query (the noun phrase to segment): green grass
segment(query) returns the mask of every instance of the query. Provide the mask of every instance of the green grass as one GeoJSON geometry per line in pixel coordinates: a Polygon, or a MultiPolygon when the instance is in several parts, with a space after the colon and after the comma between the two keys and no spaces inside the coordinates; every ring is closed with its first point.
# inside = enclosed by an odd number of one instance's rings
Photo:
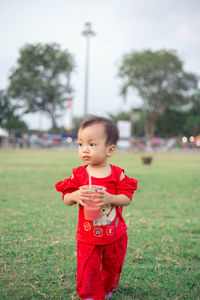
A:
{"type": "MultiPolygon", "coordinates": [[[[63,204],[60,194],[55,191],[54,183],[71,175],[71,169],[79,165],[80,161],[76,152],[45,150],[14,150],[0,149],[0,199],[1,251],[0,260],[1,266],[0,299],[78,299],[75,289],[76,281],[76,241],[74,237],[76,232],[78,206],[68,207],[63,204]]],[[[139,182],[138,190],[135,194],[133,203],[124,209],[124,217],[128,225],[129,243],[123,271],[118,289],[113,299],[117,300],[148,299],[200,299],[200,198],[200,154],[154,154],[152,165],[142,165],[141,160],[141,154],[133,153],[116,153],[111,162],[125,169],[127,175],[137,178],[139,182]]]]}

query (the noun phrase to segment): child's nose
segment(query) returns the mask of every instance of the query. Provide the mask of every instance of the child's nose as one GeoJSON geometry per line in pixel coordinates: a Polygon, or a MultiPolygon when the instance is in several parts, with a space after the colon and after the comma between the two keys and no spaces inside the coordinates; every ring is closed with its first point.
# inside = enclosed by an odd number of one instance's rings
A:
{"type": "Polygon", "coordinates": [[[89,147],[88,146],[84,146],[83,149],[84,154],[85,153],[89,151],[89,147]]]}

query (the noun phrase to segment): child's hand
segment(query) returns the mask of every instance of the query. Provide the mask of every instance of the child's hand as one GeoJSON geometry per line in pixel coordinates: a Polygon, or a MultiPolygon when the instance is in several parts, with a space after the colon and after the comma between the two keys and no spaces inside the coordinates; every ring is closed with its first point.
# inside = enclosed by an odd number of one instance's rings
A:
{"type": "Polygon", "coordinates": [[[95,198],[96,205],[102,207],[109,204],[112,204],[113,200],[113,196],[115,196],[105,191],[99,191],[94,194],[95,198]]]}
{"type": "Polygon", "coordinates": [[[109,204],[109,205],[120,206],[127,206],[131,203],[131,199],[127,196],[123,194],[115,195],[109,193],[105,191],[98,191],[95,195],[95,199],[96,205],[102,207],[109,204]]]}
{"type": "Polygon", "coordinates": [[[86,190],[78,190],[73,193],[74,198],[74,202],[75,201],[81,205],[84,206],[88,206],[83,202],[91,199],[91,193],[86,190]]]}

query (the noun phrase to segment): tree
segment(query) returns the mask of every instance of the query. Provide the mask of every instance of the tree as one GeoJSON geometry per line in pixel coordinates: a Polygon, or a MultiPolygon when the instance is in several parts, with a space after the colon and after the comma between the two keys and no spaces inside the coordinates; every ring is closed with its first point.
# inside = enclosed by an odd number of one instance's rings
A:
{"type": "Polygon", "coordinates": [[[5,128],[10,131],[14,129],[18,129],[19,130],[23,129],[27,129],[27,126],[24,121],[20,120],[19,116],[15,115],[15,109],[16,109],[12,104],[7,96],[5,91],[1,90],[0,91],[0,127],[5,128]]]}
{"type": "Polygon", "coordinates": [[[184,135],[188,136],[191,135],[195,136],[199,134],[200,132],[200,92],[198,89],[197,92],[191,97],[189,106],[187,107],[178,106],[174,107],[167,107],[164,111],[162,118],[156,123],[156,126],[155,131],[157,135],[168,136],[173,136],[184,135]]]}
{"type": "Polygon", "coordinates": [[[173,109],[167,106],[163,113],[162,118],[158,120],[157,124],[156,122],[155,131],[156,135],[166,137],[172,137],[181,135],[185,134],[184,129],[184,125],[187,119],[188,113],[188,111],[183,111],[181,108],[177,109],[173,109]]]}
{"type": "Polygon", "coordinates": [[[70,85],[70,76],[75,67],[74,61],[72,55],[67,50],[63,51],[61,50],[59,45],[55,43],[50,44],[39,44],[33,45],[29,44],[24,46],[20,51],[17,67],[12,72],[11,76],[9,77],[10,81],[8,91],[9,97],[15,99],[19,107],[23,108],[23,113],[38,112],[44,112],[49,116],[52,121],[53,128],[57,131],[57,124],[56,119],[58,116],[58,112],[63,110],[66,99],[66,93],[72,92],[72,89],[70,85]]]}
{"type": "Polygon", "coordinates": [[[200,134],[200,90],[199,90],[192,96],[191,100],[191,104],[192,104],[191,108],[188,113],[188,116],[184,125],[184,128],[187,134],[194,135],[194,136],[200,134]]]}
{"type": "Polygon", "coordinates": [[[179,104],[177,103],[183,104],[187,103],[197,88],[197,82],[198,84],[197,76],[191,73],[185,72],[183,68],[183,63],[174,51],[161,50],[157,51],[146,50],[141,52],[132,52],[124,55],[122,58],[119,69],[118,75],[123,81],[121,91],[121,95],[126,95],[129,89],[136,89],[143,102],[142,106],[145,116],[145,133],[147,140],[147,145],[151,145],[151,140],[154,134],[156,122],[160,119],[163,114],[165,108],[170,105],[179,104]]]}

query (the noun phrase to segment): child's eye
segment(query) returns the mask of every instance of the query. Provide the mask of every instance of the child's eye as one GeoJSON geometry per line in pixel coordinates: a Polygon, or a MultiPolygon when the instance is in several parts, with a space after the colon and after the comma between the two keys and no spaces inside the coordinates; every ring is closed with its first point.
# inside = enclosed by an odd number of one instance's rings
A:
{"type": "Polygon", "coordinates": [[[82,143],[78,143],[78,146],[81,147],[82,145],[82,143]]]}
{"type": "Polygon", "coordinates": [[[91,143],[90,144],[91,148],[92,147],[96,145],[97,144],[91,143]]]}

